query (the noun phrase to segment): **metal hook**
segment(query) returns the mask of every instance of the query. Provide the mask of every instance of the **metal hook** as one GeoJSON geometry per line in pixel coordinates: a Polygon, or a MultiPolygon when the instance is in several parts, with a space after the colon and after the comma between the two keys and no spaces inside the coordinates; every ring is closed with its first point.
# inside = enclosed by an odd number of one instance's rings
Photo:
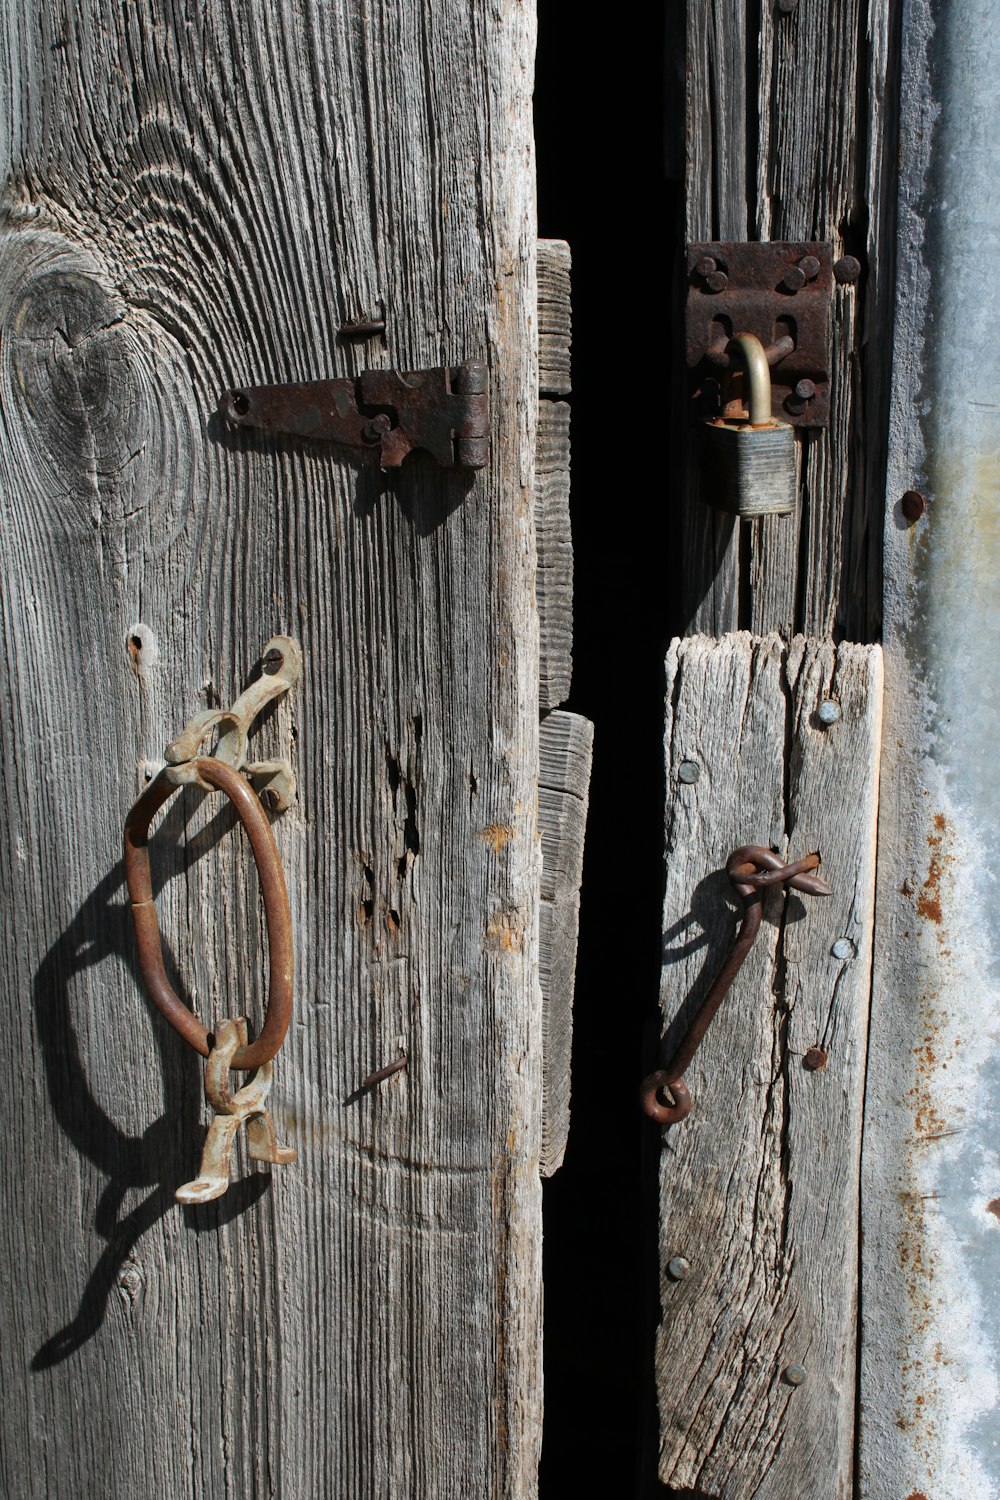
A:
{"type": "Polygon", "coordinates": [[[691,1112],[692,1101],[683,1077],[706,1033],[710,1024],[748,955],[761,926],[763,911],[763,891],[780,883],[799,892],[828,897],[834,893],[825,882],[807,872],[817,869],[820,863],[819,851],[814,852],[797,861],[786,864],[770,850],[762,846],[748,845],[736,849],[727,860],[726,873],[744,904],[743,918],[732,949],[687,1031],[669,1067],[651,1072],[640,1086],[640,1104],[650,1118],[663,1125],[678,1123],[691,1112]],[[668,1090],[674,1102],[669,1106],[661,1102],[660,1090],[668,1090]]]}
{"type": "Polygon", "coordinates": [[[272,1083],[272,1064],[268,1062],[259,1067],[252,1078],[235,1092],[230,1088],[229,1075],[239,1050],[247,1047],[247,1025],[245,1017],[219,1024],[205,1072],[205,1094],[214,1114],[203,1150],[198,1178],[175,1191],[177,1201],[192,1204],[203,1203],[222,1196],[228,1188],[232,1149],[241,1123],[246,1123],[248,1152],[251,1159],[277,1164],[288,1164],[296,1160],[296,1149],[278,1144],[272,1118],[265,1102],[272,1083]]]}

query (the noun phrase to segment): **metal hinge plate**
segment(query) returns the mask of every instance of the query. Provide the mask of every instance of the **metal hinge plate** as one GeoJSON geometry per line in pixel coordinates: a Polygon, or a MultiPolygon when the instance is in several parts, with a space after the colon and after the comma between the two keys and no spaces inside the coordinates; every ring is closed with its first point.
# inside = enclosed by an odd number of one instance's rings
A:
{"type": "Polygon", "coordinates": [[[771,367],[773,417],[799,427],[815,428],[828,426],[830,402],[831,333],[834,274],[832,245],[816,242],[714,243],[696,243],[687,246],[686,354],[690,380],[691,418],[699,419],[737,414],[738,401],[723,408],[722,383],[732,357],[727,351],[730,340],[740,333],[754,334],[766,349],[771,367]]]}
{"type": "Polygon", "coordinates": [[[239,388],[226,391],[220,399],[219,413],[234,425],[319,440],[325,440],[378,453],[382,469],[398,468],[409,451],[426,450],[442,465],[478,469],[486,465],[489,446],[489,411],[486,364],[468,360],[456,368],[442,367],[418,371],[371,370],[352,378],[239,388]]]}

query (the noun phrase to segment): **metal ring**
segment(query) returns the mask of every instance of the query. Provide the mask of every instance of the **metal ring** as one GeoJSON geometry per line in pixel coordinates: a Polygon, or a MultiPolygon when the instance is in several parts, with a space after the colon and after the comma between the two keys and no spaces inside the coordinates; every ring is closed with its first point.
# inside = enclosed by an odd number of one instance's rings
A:
{"type": "MultiPolygon", "coordinates": [[[[250,841],[264,902],[269,952],[269,994],[262,1030],[252,1043],[237,1050],[229,1066],[239,1070],[255,1069],[272,1059],[282,1045],[290,1020],[294,966],[290,907],[281,861],[268,819],[250,785],[235,769],[211,756],[188,763],[200,781],[223,792],[230,799],[250,841]]],[[[147,842],[151,820],[179,787],[166,769],[154,780],[130,810],[124,830],[124,865],[137,941],[140,971],[156,1007],[195,1050],[207,1057],[211,1051],[208,1030],[177,995],[167,978],[153,893],[147,842]]]]}
{"type": "Polygon", "coordinates": [[[662,1125],[679,1123],[691,1113],[692,1101],[683,1077],[671,1077],[667,1070],[657,1070],[646,1077],[640,1089],[640,1104],[647,1116],[662,1125]],[[668,1090],[674,1101],[671,1107],[661,1102],[661,1090],[668,1090]]]}

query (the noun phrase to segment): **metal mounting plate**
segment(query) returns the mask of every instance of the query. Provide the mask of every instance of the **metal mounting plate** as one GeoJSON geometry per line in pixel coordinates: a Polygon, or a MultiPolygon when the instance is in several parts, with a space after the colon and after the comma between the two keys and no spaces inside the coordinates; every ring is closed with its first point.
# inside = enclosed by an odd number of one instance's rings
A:
{"type": "Polygon", "coordinates": [[[739,414],[739,402],[722,409],[722,381],[731,361],[725,346],[738,333],[754,333],[766,349],[791,336],[794,346],[787,354],[777,350],[772,365],[772,411],[775,418],[803,428],[826,427],[829,421],[832,305],[834,286],[832,245],[816,242],[696,243],[687,247],[686,347],[692,420],[739,414]]]}

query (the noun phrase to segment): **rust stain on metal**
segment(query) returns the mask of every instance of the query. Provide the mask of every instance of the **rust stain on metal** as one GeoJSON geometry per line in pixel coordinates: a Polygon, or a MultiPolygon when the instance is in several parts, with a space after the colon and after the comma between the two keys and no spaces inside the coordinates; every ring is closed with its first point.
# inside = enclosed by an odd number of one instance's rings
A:
{"type": "Polygon", "coordinates": [[[803,1059],[804,1066],[811,1071],[822,1071],[827,1065],[829,1057],[828,1051],[819,1046],[812,1046],[806,1052],[803,1059]]]}
{"type": "Polygon", "coordinates": [[[942,851],[948,826],[944,815],[939,813],[933,818],[935,832],[928,835],[930,858],[927,877],[917,898],[917,913],[939,926],[942,924],[941,889],[942,876],[951,858],[942,851]]]}
{"type": "Polygon", "coordinates": [[[744,904],[744,915],[732,949],[687,1031],[669,1067],[657,1070],[647,1076],[640,1087],[640,1104],[646,1115],[661,1125],[677,1124],[686,1117],[692,1108],[691,1097],[683,1077],[721,1004],[750,952],[760,928],[763,914],[763,892],[768,888],[780,884],[803,893],[822,896],[834,894],[824,881],[808,873],[819,867],[820,855],[815,851],[797,861],[787,864],[765,846],[741,846],[731,854],[726,865],[726,873],[744,904]],[[668,1106],[662,1102],[661,1090],[668,1090],[674,1101],[668,1106]]]}

